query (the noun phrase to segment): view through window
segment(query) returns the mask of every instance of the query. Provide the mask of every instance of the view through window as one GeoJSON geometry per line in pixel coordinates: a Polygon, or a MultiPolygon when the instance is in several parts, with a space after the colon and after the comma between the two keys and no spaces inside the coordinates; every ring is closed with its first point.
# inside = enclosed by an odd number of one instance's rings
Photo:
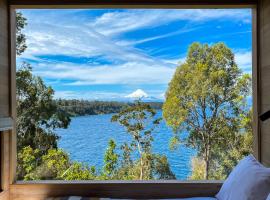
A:
{"type": "Polygon", "coordinates": [[[17,11],[17,43],[16,47],[17,59],[16,81],[17,85],[17,142],[18,155],[17,180],[138,180],[165,179],[197,180],[208,179],[224,179],[242,157],[252,152],[251,106],[252,32],[251,9],[117,9],[49,10],[28,9],[17,11]]]}

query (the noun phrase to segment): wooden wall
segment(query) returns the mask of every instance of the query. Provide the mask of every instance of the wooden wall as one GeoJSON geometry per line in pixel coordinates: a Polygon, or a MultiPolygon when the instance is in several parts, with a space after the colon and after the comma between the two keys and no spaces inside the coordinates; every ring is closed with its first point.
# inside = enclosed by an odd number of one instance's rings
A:
{"type": "Polygon", "coordinates": [[[5,200],[9,199],[10,171],[10,133],[9,131],[12,127],[12,123],[10,101],[10,70],[9,47],[9,16],[7,0],[0,0],[0,142],[1,164],[0,171],[1,175],[0,194],[0,200],[5,200]]]}
{"type": "Polygon", "coordinates": [[[10,112],[9,111],[9,71],[8,42],[8,12],[7,7],[6,0],[0,0],[0,28],[1,26],[0,33],[0,83],[0,119],[4,117],[9,117],[10,112]]]}
{"type": "Polygon", "coordinates": [[[1,188],[2,192],[0,192],[0,200],[7,200],[9,199],[10,179],[10,147],[9,145],[10,141],[9,132],[2,132],[0,136],[1,138],[1,178],[1,188]]]}
{"type": "MultiPolygon", "coordinates": [[[[259,38],[258,59],[259,57],[258,64],[260,73],[259,74],[259,89],[260,87],[259,94],[259,102],[260,108],[259,106],[260,114],[270,109],[270,0],[261,0],[259,7],[259,20],[258,27],[259,32],[258,34],[259,38]]],[[[262,163],[270,167],[270,119],[260,123],[261,134],[260,135],[260,143],[261,159],[262,163]]]]}

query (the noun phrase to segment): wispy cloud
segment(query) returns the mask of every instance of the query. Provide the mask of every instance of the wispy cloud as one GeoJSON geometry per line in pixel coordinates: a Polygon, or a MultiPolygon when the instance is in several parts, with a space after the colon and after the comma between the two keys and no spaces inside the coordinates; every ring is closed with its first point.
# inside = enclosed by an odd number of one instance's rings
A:
{"type": "MultiPolygon", "coordinates": [[[[165,25],[176,20],[181,20],[189,22],[199,22],[207,20],[219,20],[232,19],[244,22],[249,21],[250,10],[214,10],[186,9],[184,10],[151,10],[151,13],[147,10],[133,10],[115,11],[111,10],[99,16],[93,17],[87,20],[74,17],[81,11],[74,11],[68,10],[65,12],[56,10],[54,13],[50,12],[46,13],[45,11],[37,13],[38,17],[34,17],[28,11],[26,14],[31,20],[26,31],[28,45],[28,49],[23,56],[25,57],[51,54],[54,55],[86,56],[92,56],[101,55],[110,57],[114,57],[118,55],[127,56],[135,49],[125,49],[117,44],[126,44],[130,42],[117,39],[115,40],[110,37],[111,34],[116,35],[122,34],[128,31],[132,31],[137,29],[148,28],[165,25]],[[56,15],[58,12],[61,14],[56,15]]],[[[186,28],[156,36],[140,39],[136,41],[133,40],[130,44],[131,45],[163,38],[189,31],[195,30],[196,28],[193,23],[193,27],[186,28]]]]}
{"type": "Polygon", "coordinates": [[[90,91],[79,91],[65,90],[63,91],[56,91],[54,97],[56,99],[62,98],[63,99],[79,99],[98,100],[115,100],[117,101],[122,99],[128,94],[124,93],[111,92],[105,91],[100,91],[96,92],[90,91]]]}
{"type": "Polygon", "coordinates": [[[185,33],[191,32],[197,30],[201,28],[202,27],[197,27],[193,26],[192,28],[185,28],[185,27],[179,30],[171,32],[164,34],[158,35],[151,37],[146,38],[138,40],[124,41],[118,41],[120,42],[116,43],[124,46],[128,46],[132,45],[132,46],[143,43],[148,42],[155,40],[161,39],[173,36],[178,35],[185,33]]]}
{"type": "Polygon", "coordinates": [[[126,84],[133,85],[144,84],[167,84],[170,80],[174,72],[175,68],[166,66],[158,65],[153,65],[149,66],[144,63],[134,62],[129,62],[124,64],[112,66],[108,65],[92,67],[83,64],[81,65],[69,63],[57,64],[40,64],[36,67],[35,74],[43,77],[66,80],[70,80],[71,81],[65,85],[86,85],[109,84],[126,84]]]}
{"type": "Polygon", "coordinates": [[[100,56],[104,58],[113,62],[139,62],[139,61],[150,64],[154,62],[157,63],[162,61],[149,55],[142,51],[131,46],[123,46],[119,45],[117,41],[112,40],[109,38],[91,29],[86,29],[83,27],[76,31],[68,27],[59,27],[52,24],[46,25],[39,24],[39,25],[33,24],[34,27],[30,29],[26,32],[28,44],[28,48],[26,52],[21,56],[21,58],[37,60],[40,59],[39,56],[54,55],[61,55],[77,57],[93,57],[100,56]]]}
{"type": "Polygon", "coordinates": [[[153,28],[154,27],[163,25],[169,22],[172,22],[178,20],[194,22],[201,22],[207,20],[216,20],[216,19],[221,21],[225,19],[232,19],[240,21],[246,23],[250,23],[248,16],[250,15],[250,10],[230,10],[226,9],[222,10],[204,9],[205,10],[197,9],[184,9],[180,10],[174,9],[176,10],[156,10],[149,12],[146,10],[135,10],[127,12],[109,12],[104,14],[96,19],[93,23],[89,23],[89,25],[105,35],[112,35],[147,27],[153,28]]]}
{"type": "MultiPolygon", "coordinates": [[[[22,11],[29,20],[26,30],[28,48],[22,56],[18,57],[18,61],[28,60],[34,63],[34,73],[41,76],[57,87],[56,97],[75,98],[86,98],[90,95],[93,99],[120,98],[137,89],[137,85],[148,87],[147,93],[158,98],[162,98],[166,88],[177,66],[185,61],[185,53],[188,47],[182,44],[187,38],[187,33],[192,34],[196,42],[198,33],[206,39],[219,37],[237,36],[241,33],[250,34],[250,30],[243,29],[235,31],[231,30],[218,35],[202,33],[206,30],[206,23],[213,22],[215,27],[222,23],[228,23],[232,18],[235,23],[250,24],[250,9],[233,10],[214,10],[187,9],[179,10],[175,9],[165,10],[112,10],[107,10],[26,10],[22,11]],[[94,92],[85,90],[87,86],[91,87],[95,85],[111,85],[109,84],[129,86],[129,90],[120,90],[113,92],[100,89],[94,92]],[[169,43],[170,37],[183,36],[177,48],[172,49],[173,44],[169,43]],[[90,60],[99,57],[93,62],[75,62],[75,60],[86,58],[90,60]],[[67,87],[84,88],[80,91],[66,90],[67,87]],[[175,27],[176,22],[182,22],[175,27]],[[59,59],[62,55],[66,59],[59,59]],[[160,91],[160,85],[164,85],[160,91]]],[[[235,50],[235,59],[239,66],[246,72],[251,69],[251,52],[242,50],[235,50]]],[[[232,46],[237,49],[241,47],[232,46]]]]}

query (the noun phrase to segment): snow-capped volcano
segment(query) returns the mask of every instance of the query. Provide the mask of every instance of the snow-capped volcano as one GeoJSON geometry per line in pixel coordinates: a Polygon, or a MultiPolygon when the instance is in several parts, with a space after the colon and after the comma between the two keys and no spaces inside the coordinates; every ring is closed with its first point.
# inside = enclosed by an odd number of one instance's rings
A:
{"type": "Polygon", "coordinates": [[[141,89],[137,89],[136,91],[132,92],[132,93],[125,96],[125,100],[127,101],[131,101],[140,100],[144,102],[158,102],[162,101],[162,100],[149,95],[144,91],[141,89]]]}
{"type": "Polygon", "coordinates": [[[142,90],[141,89],[137,89],[137,90],[126,96],[124,97],[129,98],[138,99],[147,98],[148,96],[148,94],[142,90]]]}

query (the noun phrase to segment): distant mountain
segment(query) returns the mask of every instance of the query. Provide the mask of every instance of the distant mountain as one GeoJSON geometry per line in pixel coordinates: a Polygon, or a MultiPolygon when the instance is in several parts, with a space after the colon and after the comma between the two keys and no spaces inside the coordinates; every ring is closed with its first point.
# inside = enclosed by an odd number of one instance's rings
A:
{"type": "Polygon", "coordinates": [[[139,100],[143,102],[162,102],[162,100],[154,97],[153,96],[149,96],[146,92],[141,89],[137,89],[137,90],[128,95],[126,95],[124,101],[130,101],[128,102],[132,101],[130,102],[137,100],[139,100]]]}
{"type": "Polygon", "coordinates": [[[147,98],[148,96],[148,94],[142,90],[141,89],[137,89],[137,90],[130,94],[124,97],[129,98],[138,98],[136,99],[147,98]]]}

